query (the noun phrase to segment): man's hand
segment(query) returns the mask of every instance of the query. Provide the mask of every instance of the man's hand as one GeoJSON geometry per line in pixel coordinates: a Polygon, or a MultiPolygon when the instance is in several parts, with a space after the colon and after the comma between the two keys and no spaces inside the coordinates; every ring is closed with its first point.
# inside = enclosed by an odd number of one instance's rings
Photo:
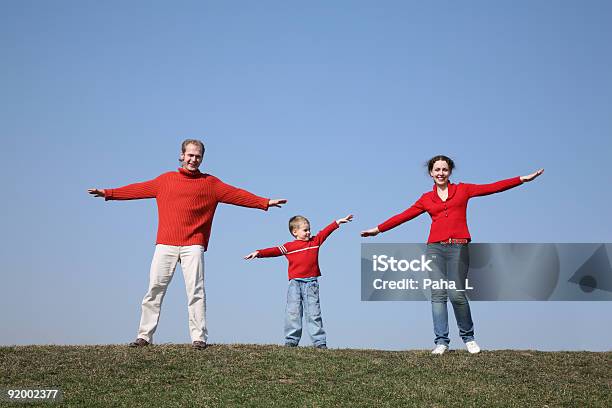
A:
{"type": "Polygon", "coordinates": [[[353,218],[353,217],[352,213],[351,215],[348,215],[345,217],[337,220],[337,223],[340,224],[351,222],[353,218]]]}
{"type": "Polygon", "coordinates": [[[361,236],[364,237],[375,236],[379,234],[380,232],[377,226],[376,228],[374,228],[367,230],[361,232],[361,236]]]}
{"type": "Polygon", "coordinates": [[[248,260],[253,259],[257,257],[259,253],[259,251],[255,251],[251,253],[244,257],[245,260],[248,260]]]}
{"type": "Polygon", "coordinates": [[[105,197],[105,191],[106,190],[102,189],[90,188],[92,189],[88,189],[88,193],[96,197],[105,197]]]}
{"type": "Polygon", "coordinates": [[[544,169],[542,168],[531,174],[525,176],[521,176],[520,178],[522,182],[528,182],[533,180],[539,176],[544,172],[544,169]]]}
{"type": "Polygon", "coordinates": [[[270,199],[268,205],[268,207],[278,207],[280,208],[283,204],[287,203],[287,200],[285,199],[270,199]]]}

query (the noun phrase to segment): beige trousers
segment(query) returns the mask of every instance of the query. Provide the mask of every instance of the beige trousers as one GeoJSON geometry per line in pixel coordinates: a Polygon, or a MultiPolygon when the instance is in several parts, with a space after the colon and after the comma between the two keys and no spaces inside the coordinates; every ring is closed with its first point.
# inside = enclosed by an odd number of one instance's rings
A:
{"type": "Polygon", "coordinates": [[[157,244],[155,250],[150,270],[149,288],[142,302],[142,311],[138,337],[151,342],[159,320],[162,302],[169,284],[175,271],[177,263],[181,263],[185,284],[188,302],[189,328],[192,341],[206,341],[208,335],[206,327],[206,301],[204,285],[204,247],[200,245],[184,246],[174,246],[157,244]]]}

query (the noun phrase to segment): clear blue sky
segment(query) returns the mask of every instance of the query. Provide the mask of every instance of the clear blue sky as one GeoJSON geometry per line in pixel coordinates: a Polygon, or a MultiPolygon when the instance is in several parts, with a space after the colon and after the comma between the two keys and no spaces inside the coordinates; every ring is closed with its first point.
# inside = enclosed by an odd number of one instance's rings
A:
{"type": "MultiPolygon", "coordinates": [[[[289,205],[269,212],[226,206],[218,208],[205,265],[211,343],[281,343],[286,285],[286,260],[282,258],[245,262],[241,257],[255,249],[291,240],[285,222],[297,213],[310,217],[315,232],[337,217],[354,212],[356,220],[333,234],[321,251],[321,300],[330,346],[393,349],[430,348],[433,337],[428,302],[360,302],[360,230],[373,226],[405,208],[432,186],[422,164],[434,154],[448,154],[458,163],[453,180],[481,183],[524,174],[543,166],[547,172],[535,182],[498,195],[472,200],[468,215],[471,232],[476,242],[610,242],[612,224],[609,158],[612,151],[612,3],[605,1],[485,1],[451,2],[365,1],[303,2],[27,1],[5,0],[0,3],[0,101],[2,220],[0,307],[0,344],[67,344],[126,343],[135,337],[155,239],[156,213],[155,201],[107,202],[87,196],[87,187],[114,187],[148,179],[178,167],[179,143],[186,137],[202,138],[207,146],[203,170],[262,196],[289,198],[289,205]]],[[[473,302],[477,338],[484,348],[509,348],[610,350],[612,304],[604,302],[473,302]]],[[[179,270],[164,301],[156,342],[188,343],[186,299],[179,270]]],[[[430,218],[426,215],[367,242],[424,242],[430,218]]],[[[451,317],[452,346],[461,346],[451,317]]]]}

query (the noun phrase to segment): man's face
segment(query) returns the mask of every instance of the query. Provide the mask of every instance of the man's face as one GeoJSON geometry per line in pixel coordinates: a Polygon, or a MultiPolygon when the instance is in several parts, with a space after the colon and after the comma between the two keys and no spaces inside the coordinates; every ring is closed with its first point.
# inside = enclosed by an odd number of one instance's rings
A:
{"type": "Polygon", "coordinates": [[[181,154],[180,158],[182,162],[182,167],[187,170],[192,171],[196,171],[199,167],[202,162],[203,157],[201,149],[199,145],[195,144],[188,144],[185,148],[185,152],[181,154]]]}

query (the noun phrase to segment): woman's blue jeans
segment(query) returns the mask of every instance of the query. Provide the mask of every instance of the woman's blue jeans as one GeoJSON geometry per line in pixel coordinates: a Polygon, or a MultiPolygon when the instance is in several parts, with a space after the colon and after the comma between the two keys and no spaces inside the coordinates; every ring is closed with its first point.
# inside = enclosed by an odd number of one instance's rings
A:
{"type": "Polygon", "coordinates": [[[456,289],[444,288],[434,289],[432,284],[431,294],[432,310],[435,339],[434,343],[446,345],[450,344],[448,322],[447,301],[450,297],[459,331],[459,335],[465,343],[474,340],[474,328],[467,296],[464,290],[469,264],[469,250],[467,244],[443,244],[435,243],[427,245],[427,259],[432,259],[430,277],[434,282],[443,280],[449,282],[454,281],[456,289]]]}
{"type": "Polygon", "coordinates": [[[295,279],[291,279],[288,286],[285,325],[285,344],[291,346],[297,346],[301,338],[302,332],[302,314],[306,321],[306,325],[309,333],[315,346],[326,345],[326,334],[323,328],[319,296],[319,284],[317,280],[303,281],[295,279]]]}

